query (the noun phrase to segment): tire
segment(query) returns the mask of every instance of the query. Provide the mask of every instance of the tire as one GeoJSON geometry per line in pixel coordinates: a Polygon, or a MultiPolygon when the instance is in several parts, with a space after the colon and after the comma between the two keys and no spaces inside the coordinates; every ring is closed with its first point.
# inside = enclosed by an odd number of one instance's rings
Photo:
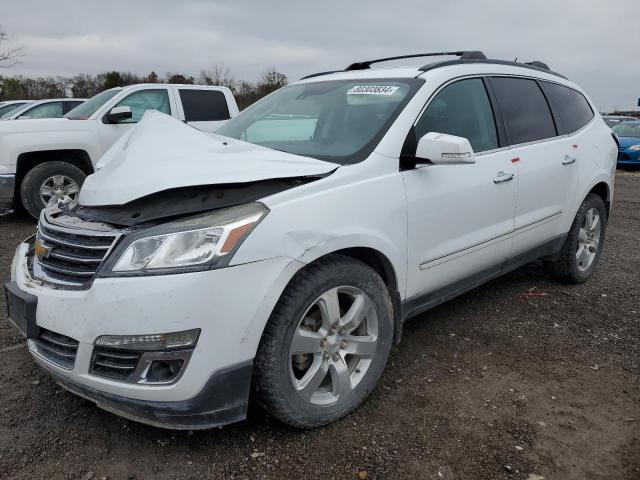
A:
{"type": "Polygon", "coordinates": [[[20,188],[20,198],[22,205],[31,216],[37,219],[41,211],[46,205],[46,199],[57,197],[58,193],[62,198],[67,192],[66,198],[76,201],[80,189],[86,177],[85,173],[77,167],[69,163],[60,161],[50,161],[38,165],[28,171],[22,181],[20,188]],[[53,195],[43,195],[46,183],[46,191],[51,192],[53,195]],[[63,178],[62,184],[58,179],[63,178]],[[60,189],[54,192],[55,187],[60,189]]]}
{"type": "MultiPolygon", "coordinates": [[[[352,258],[334,254],[312,264],[297,273],[286,288],[273,311],[263,334],[254,363],[253,388],[256,402],[272,416],[289,425],[300,428],[313,428],[328,424],[350,413],[362,402],[375,387],[386,365],[392,344],[394,327],[392,300],[385,284],[378,274],[366,264],[352,258]],[[336,310],[331,308],[334,291],[339,305],[339,327],[332,331],[328,326],[324,314],[336,310]],[[313,349],[313,354],[294,353],[299,338],[310,335],[311,347],[302,346],[302,350],[313,349]],[[343,323],[356,311],[369,312],[352,318],[364,318],[355,330],[347,332],[353,325],[343,323]],[[323,374],[324,381],[315,392],[313,386],[323,374]],[[319,326],[316,332],[308,323],[319,326]],[[306,389],[300,387],[309,378],[306,389]],[[351,352],[364,352],[361,357],[351,352]]],[[[328,314],[328,318],[337,318],[328,314]]]]}
{"type": "Polygon", "coordinates": [[[607,219],[607,215],[604,203],[600,196],[593,194],[588,194],[579,209],[557,260],[553,262],[547,262],[548,271],[557,279],[565,282],[579,284],[587,281],[592,276],[601,256],[604,245],[607,219]],[[592,218],[597,212],[598,226],[592,229],[588,228],[592,218]],[[585,261],[585,250],[589,256],[585,261]],[[584,232],[589,232],[585,238],[584,232]]]}

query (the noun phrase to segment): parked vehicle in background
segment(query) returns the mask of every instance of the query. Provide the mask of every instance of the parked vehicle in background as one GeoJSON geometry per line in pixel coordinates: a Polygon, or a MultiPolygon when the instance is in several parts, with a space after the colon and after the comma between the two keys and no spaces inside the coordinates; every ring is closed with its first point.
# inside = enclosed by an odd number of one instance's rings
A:
{"type": "Polygon", "coordinates": [[[35,102],[31,100],[15,100],[13,101],[8,101],[0,102],[0,118],[5,115],[22,107],[27,104],[35,102]]]}
{"type": "Polygon", "coordinates": [[[83,103],[87,99],[77,99],[44,99],[23,105],[21,107],[0,116],[0,120],[4,120],[50,118],[60,118],[69,111],[83,103]]]}
{"type": "Polygon", "coordinates": [[[613,135],[581,88],[539,62],[528,64],[488,59],[480,52],[454,52],[461,58],[417,67],[370,68],[377,61],[357,62],[343,71],[313,75],[274,92],[248,108],[209,136],[164,115],[149,111],[141,123],[102,157],[99,170],[87,178],[76,204],[49,205],[41,214],[37,234],[18,246],[6,290],[11,321],[26,335],[33,359],[67,389],[127,418],[163,427],[186,429],[213,427],[244,419],[250,396],[273,416],[295,427],[310,428],[327,424],[353,411],[375,387],[407,319],[535,259],[543,259],[553,275],[565,282],[582,283],[590,279],[602,254],[614,187],[616,145],[613,135]]]}
{"type": "Polygon", "coordinates": [[[619,148],[617,160],[617,165],[628,166],[640,166],[640,120],[621,123],[612,128],[612,131],[618,136],[619,148]]]}
{"type": "Polygon", "coordinates": [[[93,172],[96,162],[113,143],[136,124],[147,110],[155,110],[172,116],[200,130],[212,132],[239,111],[230,89],[225,87],[209,86],[154,84],[138,84],[104,91],[69,111],[61,118],[0,122],[0,207],[6,208],[17,202],[21,204],[35,219],[50,200],[65,199],[76,200],[85,177],[93,172]]]}
{"type": "Polygon", "coordinates": [[[638,119],[634,117],[615,115],[603,115],[602,117],[606,124],[611,128],[612,128],[622,122],[638,120],[638,119]]]}

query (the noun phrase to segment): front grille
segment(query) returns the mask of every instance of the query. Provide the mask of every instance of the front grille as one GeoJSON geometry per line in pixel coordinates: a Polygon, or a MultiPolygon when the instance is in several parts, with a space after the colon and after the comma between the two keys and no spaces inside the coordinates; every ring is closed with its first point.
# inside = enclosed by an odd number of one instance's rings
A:
{"type": "Polygon", "coordinates": [[[85,230],[76,231],[59,227],[48,222],[44,216],[38,226],[37,241],[43,251],[35,250],[38,264],[46,275],[54,280],[77,285],[87,284],[92,279],[101,263],[106,257],[117,238],[115,234],[85,230]]]}
{"type": "Polygon", "coordinates": [[[137,366],[142,353],[135,351],[101,347],[95,347],[91,363],[90,373],[111,379],[122,381],[126,381],[130,380],[137,366]]]}
{"type": "Polygon", "coordinates": [[[74,367],[79,342],[74,339],[42,328],[40,335],[33,340],[37,349],[37,353],[51,362],[63,368],[70,370],[74,367]]]}

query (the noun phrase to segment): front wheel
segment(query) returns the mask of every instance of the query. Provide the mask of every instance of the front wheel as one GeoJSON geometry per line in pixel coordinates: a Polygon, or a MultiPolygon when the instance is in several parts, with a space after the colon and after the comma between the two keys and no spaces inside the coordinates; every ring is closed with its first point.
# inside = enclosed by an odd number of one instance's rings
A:
{"type": "Polygon", "coordinates": [[[602,253],[605,237],[607,218],[605,206],[601,197],[594,194],[589,194],[580,206],[559,257],[555,262],[548,264],[550,272],[558,279],[572,283],[583,283],[592,276],[602,253]]]}
{"type": "Polygon", "coordinates": [[[283,293],[268,322],[255,359],[254,388],[257,402],[272,415],[287,424],[301,428],[311,428],[325,425],[353,411],[367,396],[375,386],[387,362],[393,339],[393,314],[391,298],[385,284],[375,271],[358,260],[338,255],[332,255],[309,266],[296,274],[283,293]]]}
{"type": "Polygon", "coordinates": [[[23,206],[30,215],[37,219],[41,211],[48,203],[56,201],[66,201],[77,202],[80,189],[86,177],[83,171],[71,164],[59,161],[51,161],[37,165],[26,174],[20,187],[20,198],[23,206]]]}

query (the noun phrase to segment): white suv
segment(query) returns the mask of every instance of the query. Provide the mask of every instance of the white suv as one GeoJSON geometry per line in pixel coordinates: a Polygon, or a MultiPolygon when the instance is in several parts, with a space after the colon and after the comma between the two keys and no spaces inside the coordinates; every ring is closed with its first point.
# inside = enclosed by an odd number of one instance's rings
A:
{"type": "Polygon", "coordinates": [[[208,428],[244,419],[250,395],[271,414],[287,424],[305,428],[321,426],[350,413],[373,391],[406,319],[532,260],[543,259],[559,279],[580,284],[592,275],[602,251],[613,191],[617,147],[611,132],[581,89],[541,63],[524,64],[486,59],[480,52],[455,52],[460,58],[414,67],[370,69],[374,61],[357,63],[342,71],[311,76],[279,90],[239,114],[211,136],[153,111],[110,149],[82,188],[78,205],[51,206],[41,214],[37,235],[18,247],[7,289],[10,319],[26,335],[33,358],[63,386],[110,411],[138,421],[170,428],[208,428]]]}

